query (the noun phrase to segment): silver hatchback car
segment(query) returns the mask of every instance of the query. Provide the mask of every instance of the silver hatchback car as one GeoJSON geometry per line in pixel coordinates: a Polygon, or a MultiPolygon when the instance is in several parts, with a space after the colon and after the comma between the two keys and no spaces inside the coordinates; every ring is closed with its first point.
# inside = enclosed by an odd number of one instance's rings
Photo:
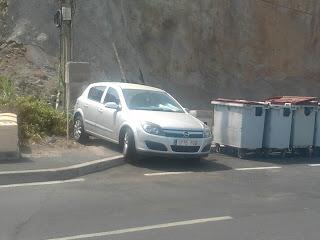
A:
{"type": "Polygon", "coordinates": [[[90,135],[110,141],[120,145],[122,149],[125,159],[129,161],[134,161],[139,154],[145,154],[169,156],[176,156],[191,157],[195,159],[199,159],[204,156],[208,155],[211,147],[212,137],[211,131],[208,126],[192,116],[171,96],[166,92],[160,89],[143,85],[112,82],[100,82],[89,85],[83,93],[77,100],[74,112],[74,138],[78,141],[84,143],[90,135]]]}

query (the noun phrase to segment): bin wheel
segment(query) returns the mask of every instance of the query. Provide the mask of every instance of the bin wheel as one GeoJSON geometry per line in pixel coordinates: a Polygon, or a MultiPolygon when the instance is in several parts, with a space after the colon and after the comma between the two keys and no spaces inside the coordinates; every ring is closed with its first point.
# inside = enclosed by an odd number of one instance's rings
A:
{"type": "Polygon", "coordinates": [[[230,147],[226,149],[229,150],[227,152],[228,154],[233,155],[237,154],[237,152],[235,148],[234,147],[230,147]]]}
{"type": "Polygon", "coordinates": [[[264,158],[268,158],[270,154],[270,153],[268,149],[263,149],[262,152],[262,157],[264,158]]]}
{"type": "Polygon", "coordinates": [[[313,151],[314,152],[312,147],[309,147],[307,151],[308,156],[310,159],[313,155],[313,151]]]}
{"type": "Polygon", "coordinates": [[[295,148],[291,148],[291,153],[292,157],[295,157],[296,153],[297,155],[297,150],[295,148]]]}
{"type": "Polygon", "coordinates": [[[231,148],[231,154],[233,155],[237,155],[237,148],[233,148],[235,147],[231,148]]]}
{"type": "Polygon", "coordinates": [[[246,155],[246,153],[244,149],[240,149],[240,147],[237,151],[237,155],[239,159],[243,159],[246,155]]]}
{"type": "Polygon", "coordinates": [[[215,152],[217,153],[221,153],[221,146],[219,144],[215,144],[215,152]]]}
{"type": "Polygon", "coordinates": [[[260,157],[264,157],[265,151],[263,149],[260,149],[256,150],[255,154],[256,152],[256,156],[260,157]]]}
{"type": "Polygon", "coordinates": [[[314,156],[318,157],[320,152],[320,149],[317,147],[315,147],[313,153],[314,156]]]}
{"type": "Polygon", "coordinates": [[[304,148],[298,149],[298,153],[300,153],[300,155],[307,157],[312,157],[312,153],[313,153],[312,147],[307,147],[309,148],[304,148]]]}

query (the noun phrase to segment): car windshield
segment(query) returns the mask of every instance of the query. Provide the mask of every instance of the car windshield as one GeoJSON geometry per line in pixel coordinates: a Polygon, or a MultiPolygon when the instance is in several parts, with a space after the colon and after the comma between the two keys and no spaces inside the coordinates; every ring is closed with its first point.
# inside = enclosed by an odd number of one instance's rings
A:
{"type": "Polygon", "coordinates": [[[183,113],[184,111],[183,110],[175,100],[166,93],[165,92],[148,90],[136,89],[123,89],[123,92],[126,103],[129,109],[134,110],[144,110],[153,111],[174,112],[178,112],[183,113]]]}

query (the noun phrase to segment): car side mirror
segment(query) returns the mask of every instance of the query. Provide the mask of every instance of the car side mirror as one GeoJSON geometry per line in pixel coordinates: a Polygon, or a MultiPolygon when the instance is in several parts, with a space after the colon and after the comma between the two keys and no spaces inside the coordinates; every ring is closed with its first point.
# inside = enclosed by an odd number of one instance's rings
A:
{"type": "Polygon", "coordinates": [[[118,103],[112,102],[107,102],[104,106],[107,108],[118,110],[122,109],[121,108],[120,105],[116,104],[118,103]]]}
{"type": "Polygon", "coordinates": [[[184,108],[185,111],[189,113],[190,113],[190,109],[186,108],[184,108]]]}

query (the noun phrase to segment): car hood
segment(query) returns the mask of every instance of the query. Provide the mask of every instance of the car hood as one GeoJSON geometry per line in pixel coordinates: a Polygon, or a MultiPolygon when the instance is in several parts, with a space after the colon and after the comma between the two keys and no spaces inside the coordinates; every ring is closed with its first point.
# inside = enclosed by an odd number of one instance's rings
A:
{"type": "Polygon", "coordinates": [[[172,129],[193,130],[202,130],[203,128],[203,123],[199,120],[189,114],[185,113],[165,112],[153,111],[135,110],[131,110],[130,113],[131,117],[136,120],[142,123],[143,122],[150,122],[158,125],[164,129],[172,129]]]}

